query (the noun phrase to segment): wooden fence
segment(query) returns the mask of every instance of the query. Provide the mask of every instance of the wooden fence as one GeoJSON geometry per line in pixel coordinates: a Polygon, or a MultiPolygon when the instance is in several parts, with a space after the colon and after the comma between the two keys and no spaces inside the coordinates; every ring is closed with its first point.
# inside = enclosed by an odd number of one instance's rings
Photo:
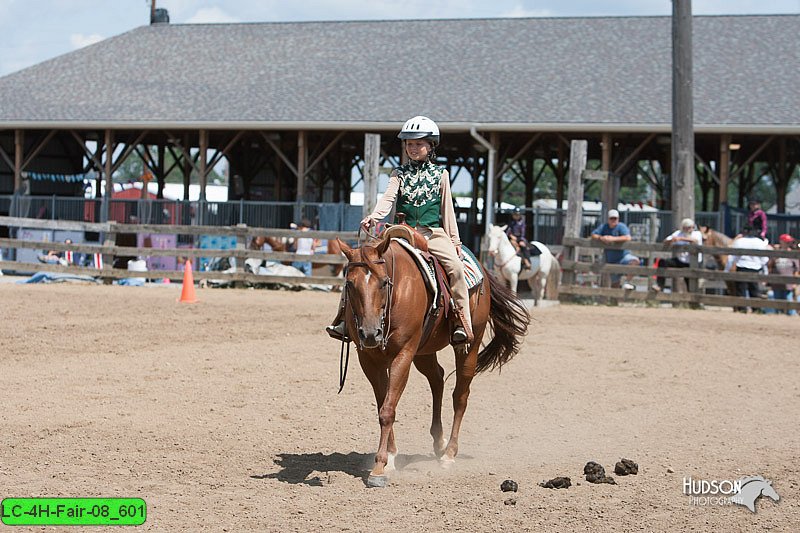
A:
{"type": "Polygon", "coordinates": [[[719,286],[731,282],[800,283],[800,278],[793,276],[768,275],[746,272],[727,272],[702,268],[698,255],[747,255],[774,258],[781,257],[800,259],[800,251],[772,250],[757,250],[690,245],[681,246],[680,251],[690,253],[690,266],[686,268],[655,268],[651,266],[633,266],[604,263],[602,251],[606,249],[628,249],[641,258],[672,257],[675,247],[668,244],[632,242],[605,244],[596,240],[580,238],[564,238],[564,258],[562,262],[563,278],[559,291],[560,299],[568,300],[578,296],[611,298],[617,300],[667,302],[682,304],[763,308],[769,308],[781,310],[800,309],[800,302],[739,297],[732,295],[721,295],[705,294],[704,282],[716,282],[719,286]],[[579,278],[589,273],[602,280],[611,274],[644,276],[647,282],[648,291],[629,290],[609,287],[606,282],[579,284],[579,278]],[[673,289],[671,293],[651,291],[654,276],[673,278],[673,289]],[[688,287],[684,287],[683,278],[689,278],[688,287]]]}
{"type": "Polygon", "coordinates": [[[0,226],[15,228],[93,232],[103,235],[103,244],[99,244],[29,241],[12,238],[0,238],[0,248],[51,250],[61,252],[70,251],[81,254],[102,254],[104,267],[100,269],[71,265],[66,266],[41,263],[28,263],[13,261],[0,261],[0,270],[27,272],[46,271],[87,275],[101,278],[106,282],[116,279],[131,278],[167,278],[180,281],[184,272],[177,270],[155,270],[140,272],[112,267],[115,256],[132,257],[173,257],[187,259],[217,257],[236,258],[235,272],[205,271],[195,270],[194,279],[210,279],[231,282],[342,285],[342,278],[331,276],[294,276],[262,275],[245,272],[244,261],[251,258],[275,261],[311,261],[318,264],[343,264],[347,261],[341,254],[318,254],[311,256],[285,252],[270,252],[246,249],[252,237],[265,236],[279,238],[302,238],[356,240],[356,232],[306,231],[283,229],[249,227],[245,225],[229,226],[203,226],[97,223],[5,217],[0,217],[0,226]],[[156,234],[228,236],[237,236],[236,249],[223,250],[219,249],[177,248],[164,249],[145,247],[116,246],[118,234],[156,234]]]}

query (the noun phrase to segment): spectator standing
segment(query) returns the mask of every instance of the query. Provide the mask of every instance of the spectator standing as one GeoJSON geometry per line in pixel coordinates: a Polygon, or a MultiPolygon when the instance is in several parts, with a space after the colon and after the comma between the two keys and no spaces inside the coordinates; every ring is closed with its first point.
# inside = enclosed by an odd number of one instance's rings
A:
{"type": "MultiPolygon", "coordinates": [[[[735,264],[737,272],[744,272],[757,273],[762,272],[768,261],[767,257],[755,255],[731,255],[730,254],[724,271],[729,272],[735,264]]],[[[734,240],[730,247],[736,248],[760,250],[766,250],[771,248],[766,241],[760,237],[760,230],[746,225],[740,236],[734,240]]],[[[736,288],[737,296],[741,297],[758,298],[761,296],[760,286],[758,281],[736,281],[736,288]]],[[[736,307],[734,311],[746,313],[747,307],[736,307]]]]}
{"type": "MultiPolygon", "coordinates": [[[[702,233],[695,228],[695,224],[693,220],[689,218],[684,218],[681,223],[681,228],[675,231],[664,240],[664,243],[670,244],[674,247],[684,246],[694,244],[702,246],[703,242],[702,233]]],[[[690,253],[687,251],[676,251],[674,257],[659,262],[659,267],[676,268],[686,268],[690,266],[690,253]]],[[[658,276],[656,285],[653,286],[653,290],[659,291],[663,288],[665,279],[663,276],[658,276]]],[[[698,254],[698,264],[702,264],[702,255],[698,254]]]]}
{"type": "MultiPolygon", "coordinates": [[[[629,228],[619,220],[619,213],[615,208],[608,211],[608,221],[602,224],[592,232],[591,238],[607,244],[626,242],[631,240],[631,236],[629,228]]],[[[628,250],[622,249],[605,249],[604,254],[606,263],[611,264],[619,264],[637,266],[641,263],[640,259],[628,250]]],[[[626,280],[622,285],[622,289],[631,290],[636,289],[631,282],[632,275],[627,275],[626,280]]],[[[612,285],[617,285],[620,281],[622,276],[619,274],[611,274],[612,285]]]]}
{"type": "MultiPolygon", "coordinates": [[[[300,237],[296,239],[295,247],[295,254],[312,256],[315,248],[315,239],[308,237],[300,237]]],[[[292,265],[299,270],[306,276],[311,276],[312,272],[312,264],[310,260],[306,261],[294,261],[292,265]]],[[[297,228],[302,232],[310,231],[311,222],[307,219],[303,219],[297,228]]]]}
{"type": "MultiPolygon", "coordinates": [[[[768,264],[770,272],[777,275],[788,276],[800,276],[800,261],[795,259],[779,257],[770,259],[768,264]]],[[[793,283],[771,283],[773,294],[775,300],[782,300],[795,301],[795,294],[797,285],[793,283]]],[[[794,250],[797,248],[795,239],[790,234],[782,234],[777,245],[777,249],[784,250],[794,250]]],[[[797,316],[797,310],[788,310],[787,314],[793,316],[797,316]]]]}

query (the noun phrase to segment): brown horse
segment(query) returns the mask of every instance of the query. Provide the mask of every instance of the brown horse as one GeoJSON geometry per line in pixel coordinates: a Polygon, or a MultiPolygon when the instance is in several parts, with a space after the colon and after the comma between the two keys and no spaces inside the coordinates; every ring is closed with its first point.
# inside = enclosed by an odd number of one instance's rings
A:
{"type": "Polygon", "coordinates": [[[287,250],[287,243],[283,239],[267,236],[262,236],[253,237],[250,243],[250,249],[261,250],[264,244],[269,244],[273,251],[278,252],[283,252],[287,250]]]}
{"type": "Polygon", "coordinates": [[[456,382],[453,394],[454,416],[449,441],[445,441],[442,427],[441,412],[444,389],[444,371],[438,363],[436,353],[450,344],[451,322],[439,314],[431,327],[426,327],[426,318],[432,299],[421,273],[409,253],[395,241],[387,240],[377,246],[350,247],[340,241],[339,246],[347,258],[345,290],[346,305],[345,316],[348,334],[356,343],[360,364],[373,389],[377,404],[380,429],[379,447],[367,482],[368,486],[386,486],[386,471],[393,470],[397,450],[393,430],[396,407],[407,382],[412,363],[427,379],[432,390],[433,412],[430,430],[434,451],[444,467],[452,463],[458,451],[458,437],[470,390],[470,384],[476,373],[501,367],[517,353],[521,336],[525,335],[530,319],[527,310],[516,295],[485,271],[483,282],[471,291],[472,326],[475,338],[471,345],[461,345],[455,349],[455,366],[456,382]],[[481,351],[480,347],[488,322],[492,322],[494,337],[481,351]]]}
{"type": "MultiPolygon", "coordinates": [[[[703,236],[703,243],[705,246],[718,247],[731,247],[733,239],[722,233],[712,229],[707,226],[700,226],[700,230],[703,236]]],[[[724,270],[728,259],[728,254],[714,254],[713,256],[718,270],[724,270]]],[[[726,281],[727,290],[729,295],[736,295],[735,282],[731,281],[726,281]]],[[[731,271],[735,271],[735,265],[731,267],[731,271]]]]}

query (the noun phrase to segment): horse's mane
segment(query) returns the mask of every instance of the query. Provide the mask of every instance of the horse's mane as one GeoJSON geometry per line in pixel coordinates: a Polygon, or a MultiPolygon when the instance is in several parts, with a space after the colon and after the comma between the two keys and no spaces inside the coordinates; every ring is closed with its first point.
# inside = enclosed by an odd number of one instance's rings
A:
{"type": "Polygon", "coordinates": [[[733,239],[729,237],[723,233],[713,229],[707,226],[703,226],[701,232],[705,236],[709,236],[720,242],[723,246],[727,246],[732,243],[733,239]]]}
{"type": "Polygon", "coordinates": [[[353,250],[359,253],[358,259],[365,264],[367,269],[372,273],[376,275],[383,274],[377,268],[377,261],[382,258],[388,249],[386,251],[382,251],[379,246],[366,244],[353,250]]]}

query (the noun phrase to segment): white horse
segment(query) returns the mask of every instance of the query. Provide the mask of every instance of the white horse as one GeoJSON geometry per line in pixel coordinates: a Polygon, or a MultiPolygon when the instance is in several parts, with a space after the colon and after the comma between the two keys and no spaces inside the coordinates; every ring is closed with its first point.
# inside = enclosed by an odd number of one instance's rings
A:
{"type": "Polygon", "coordinates": [[[527,280],[532,292],[535,305],[537,305],[539,300],[544,298],[546,287],[549,279],[553,287],[557,285],[560,268],[557,260],[545,245],[536,241],[531,241],[532,245],[537,247],[541,251],[540,255],[531,257],[531,268],[522,272],[522,260],[509,240],[505,232],[507,226],[489,226],[489,242],[487,251],[494,259],[494,269],[501,279],[505,280],[512,291],[517,292],[518,281],[527,280]]]}

